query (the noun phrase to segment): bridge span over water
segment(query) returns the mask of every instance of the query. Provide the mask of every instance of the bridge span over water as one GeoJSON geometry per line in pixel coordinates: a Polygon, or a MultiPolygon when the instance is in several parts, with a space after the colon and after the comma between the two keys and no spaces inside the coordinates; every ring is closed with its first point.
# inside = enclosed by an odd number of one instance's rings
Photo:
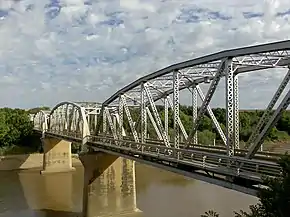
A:
{"type": "Polygon", "coordinates": [[[80,155],[87,173],[86,178],[88,185],[112,163],[120,156],[204,181],[253,195],[262,183],[262,177],[266,175],[275,177],[280,175],[280,169],[276,162],[280,155],[276,153],[259,151],[267,134],[278,121],[283,111],[288,107],[290,100],[290,91],[287,87],[290,77],[289,65],[290,61],[290,40],[223,51],[172,65],[148,75],[142,77],[118,91],[102,103],[86,102],[61,102],[49,111],[40,111],[33,117],[34,129],[41,134],[44,148],[44,173],[55,172],[73,169],[70,160],[72,142],[81,144],[82,149],[80,155]],[[281,68],[285,70],[285,77],[277,88],[258,123],[254,128],[249,140],[244,147],[240,147],[239,140],[239,90],[238,79],[240,74],[244,73],[281,68]],[[210,117],[223,145],[213,146],[198,143],[197,130],[206,112],[210,117]],[[225,81],[224,89],[225,93],[226,123],[226,130],[222,129],[210,107],[210,103],[223,76],[225,81]],[[179,101],[180,95],[187,91],[191,94],[192,112],[192,124],[188,133],[185,128],[180,117],[179,101]],[[203,93],[200,84],[208,86],[208,91],[203,93]],[[169,129],[169,120],[173,120],[173,130],[169,129]],[[202,104],[198,110],[198,99],[202,104]],[[148,125],[155,130],[148,131],[148,125]],[[280,101],[280,96],[284,96],[280,101]]]}

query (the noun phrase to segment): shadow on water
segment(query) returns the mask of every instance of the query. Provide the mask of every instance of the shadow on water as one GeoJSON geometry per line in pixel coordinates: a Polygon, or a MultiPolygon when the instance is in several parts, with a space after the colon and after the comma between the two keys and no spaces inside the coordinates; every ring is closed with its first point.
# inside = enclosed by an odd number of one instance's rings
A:
{"type": "MultiPolygon", "coordinates": [[[[18,173],[26,167],[33,167],[33,161],[42,161],[42,154],[36,154],[32,158],[30,152],[35,151],[34,146],[32,149],[27,147],[21,147],[15,146],[10,149],[6,150],[8,155],[4,156],[0,156],[0,217],[3,212],[14,210],[17,212],[23,210],[25,210],[29,208],[24,195],[23,188],[20,181],[18,173]],[[20,153],[28,153],[26,154],[18,154],[20,153]]],[[[41,146],[40,140],[39,140],[38,136],[33,136],[33,142],[35,146],[41,146]]]]}
{"type": "Polygon", "coordinates": [[[72,212],[62,211],[58,211],[46,209],[42,210],[38,210],[34,211],[36,215],[36,216],[43,217],[82,217],[82,213],[80,212],[72,212]]]}
{"type": "Polygon", "coordinates": [[[0,217],[2,212],[3,213],[7,211],[14,210],[17,212],[22,210],[26,210],[28,207],[28,205],[24,196],[23,189],[20,183],[18,176],[18,172],[16,171],[0,171],[0,217]]]}
{"type": "MultiPolygon", "coordinates": [[[[42,151],[42,146],[40,138],[40,135],[36,134],[34,134],[30,137],[30,141],[29,145],[25,146],[17,146],[17,145],[5,148],[0,153],[1,154],[6,155],[4,156],[0,155],[0,173],[2,172],[1,171],[7,171],[23,169],[35,167],[37,166],[34,164],[40,164],[38,163],[43,161],[43,155],[39,153],[43,152],[42,151]],[[37,152],[40,154],[32,154],[35,153],[37,152]]],[[[0,174],[0,180],[1,179],[3,175],[0,174]]]]}
{"type": "MultiPolygon", "coordinates": [[[[0,156],[0,172],[4,171],[13,170],[17,170],[21,169],[24,164],[29,160],[30,154],[22,154],[20,155],[14,155],[0,156]]],[[[41,156],[39,159],[41,160],[41,156]]],[[[0,178],[2,178],[2,174],[1,176],[0,178]]]]}
{"type": "Polygon", "coordinates": [[[28,210],[20,212],[21,213],[16,214],[12,212],[10,212],[0,215],[0,216],[11,217],[21,216],[22,217],[35,217],[33,216],[42,217],[82,217],[82,213],[78,213],[62,211],[58,211],[46,209],[42,210],[36,210],[32,211],[28,210]]]}

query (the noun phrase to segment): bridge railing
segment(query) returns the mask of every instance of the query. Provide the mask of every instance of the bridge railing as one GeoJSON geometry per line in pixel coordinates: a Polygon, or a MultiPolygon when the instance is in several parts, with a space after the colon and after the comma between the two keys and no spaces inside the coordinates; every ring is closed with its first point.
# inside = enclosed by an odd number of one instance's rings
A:
{"type": "MultiPolygon", "coordinates": [[[[186,144],[181,142],[179,147],[182,149],[197,150],[211,151],[213,153],[222,154],[226,154],[227,150],[225,146],[214,146],[199,144],[194,144],[194,146],[192,146],[186,147],[186,144]]],[[[258,151],[254,158],[264,160],[275,161],[281,157],[281,154],[272,152],[264,151],[258,151]]],[[[237,156],[242,157],[246,155],[248,151],[247,149],[236,149],[235,152],[235,156],[237,156]]],[[[151,139],[146,139],[146,144],[163,145],[164,145],[163,141],[151,139]]],[[[128,137],[123,137],[123,140],[130,141],[134,141],[133,137],[126,136],[128,137]]],[[[109,135],[104,135],[100,134],[100,136],[101,136],[113,139],[113,137],[109,135]]]]}
{"type": "Polygon", "coordinates": [[[178,163],[182,163],[189,166],[196,166],[200,169],[206,169],[213,172],[217,173],[228,173],[228,175],[243,176],[247,173],[247,175],[251,175],[253,179],[255,178],[260,179],[262,175],[278,176],[280,173],[280,168],[276,162],[263,161],[254,159],[247,159],[242,157],[234,156],[228,156],[224,154],[219,154],[208,151],[196,150],[192,150],[179,148],[179,149],[172,147],[167,147],[163,145],[144,143],[146,144],[137,143],[133,141],[123,140],[116,140],[113,138],[97,136],[90,136],[89,144],[95,145],[96,147],[100,147],[111,150],[112,148],[116,148],[117,153],[121,150],[129,153],[130,152],[133,154],[139,154],[144,155],[148,157],[154,157],[157,159],[178,163]],[[231,162],[229,168],[228,164],[229,160],[231,162]],[[242,168],[240,168],[240,164],[244,164],[242,168]]]}
{"type": "MultiPolygon", "coordinates": [[[[181,142],[180,147],[181,148],[174,148],[177,150],[181,149],[202,151],[209,152],[217,154],[225,155],[227,154],[226,149],[226,147],[222,146],[212,146],[200,145],[196,145],[195,144],[193,148],[189,147],[185,147],[187,146],[181,142]]],[[[69,139],[69,138],[73,138],[78,141],[83,139],[82,133],[77,131],[74,131],[64,130],[60,132],[56,130],[49,130],[45,133],[48,133],[53,134],[60,137],[64,136],[69,139]]],[[[115,139],[111,136],[107,134],[108,135],[99,135],[98,137],[92,136],[87,136],[88,141],[92,141],[93,138],[102,138],[104,143],[105,141],[109,142],[111,144],[112,139],[116,144],[120,141],[124,141],[136,144],[143,145],[145,145],[144,144],[135,142],[133,137],[125,137],[121,140],[117,140],[115,139]]],[[[275,162],[281,157],[281,154],[276,153],[272,152],[257,152],[257,153],[253,159],[275,162]]],[[[165,147],[162,141],[150,139],[148,139],[145,144],[161,147],[163,146],[165,147]]],[[[248,150],[241,149],[237,149],[235,155],[235,156],[240,157],[244,157],[247,153],[248,150]]]]}

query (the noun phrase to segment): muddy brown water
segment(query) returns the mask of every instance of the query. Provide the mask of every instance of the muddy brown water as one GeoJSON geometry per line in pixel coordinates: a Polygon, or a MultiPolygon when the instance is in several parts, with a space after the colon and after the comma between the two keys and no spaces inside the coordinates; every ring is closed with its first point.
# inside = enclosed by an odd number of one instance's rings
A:
{"type": "MultiPolygon", "coordinates": [[[[120,170],[112,168],[107,171],[100,177],[96,180],[90,190],[89,209],[89,213],[90,217],[96,216],[155,217],[198,217],[206,211],[211,209],[217,211],[221,217],[233,217],[233,210],[247,210],[249,205],[257,202],[257,198],[220,187],[184,177],[165,171],[144,165],[135,163],[135,176],[133,162],[126,160],[122,160],[122,165],[120,170]]],[[[62,173],[50,175],[40,175],[39,170],[32,170],[0,172],[0,217],[74,217],[81,216],[82,204],[83,178],[83,167],[79,166],[74,173],[62,173]]]]}

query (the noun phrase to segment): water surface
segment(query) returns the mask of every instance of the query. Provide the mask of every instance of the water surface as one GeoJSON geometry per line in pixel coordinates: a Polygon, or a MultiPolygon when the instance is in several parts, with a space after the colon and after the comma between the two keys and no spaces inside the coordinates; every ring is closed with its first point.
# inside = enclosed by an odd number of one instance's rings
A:
{"type": "MultiPolygon", "coordinates": [[[[116,165],[110,168],[95,181],[90,189],[89,198],[89,212],[91,216],[158,217],[198,217],[206,211],[212,209],[219,212],[221,217],[233,217],[233,210],[247,209],[249,205],[257,202],[257,198],[195,180],[190,179],[162,170],[139,164],[135,164],[135,172],[134,165],[131,161],[120,159],[116,165]]],[[[83,167],[77,167],[75,172],[41,176],[38,170],[0,172],[0,217],[74,217],[81,216],[82,204],[83,178],[83,167]]]]}

